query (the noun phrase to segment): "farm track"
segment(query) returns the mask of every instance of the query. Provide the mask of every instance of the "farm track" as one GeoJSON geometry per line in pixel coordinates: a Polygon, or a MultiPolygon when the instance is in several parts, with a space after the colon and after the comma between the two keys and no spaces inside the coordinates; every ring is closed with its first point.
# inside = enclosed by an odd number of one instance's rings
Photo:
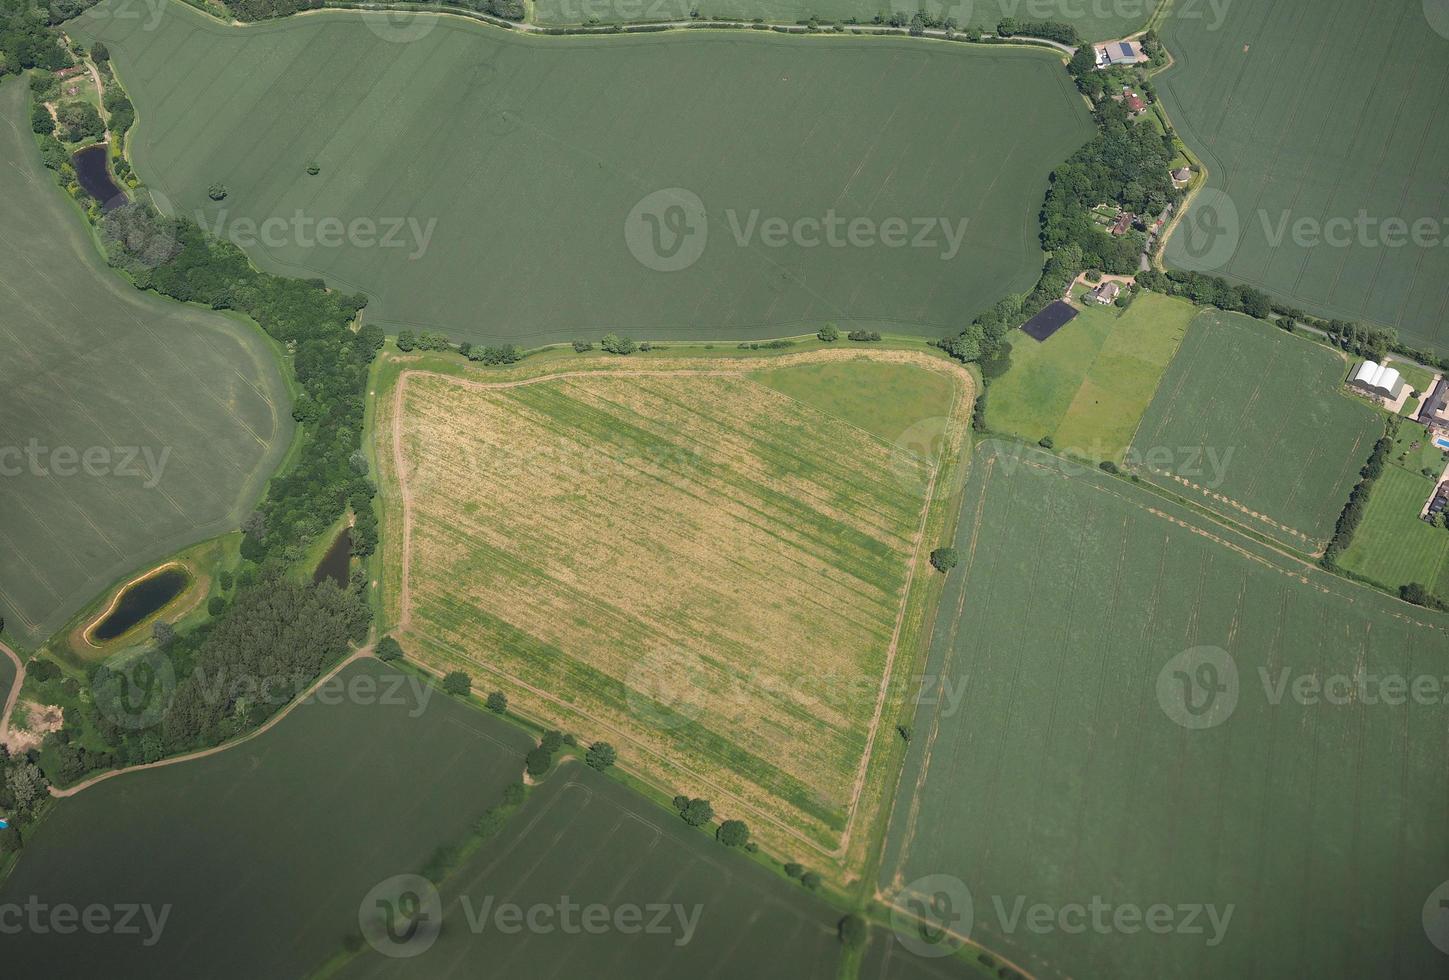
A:
{"type": "Polygon", "coordinates": [[[4,704],[3,712],[0,712],[0,744],[7,733],[11,716],[26,676],[26,669],[22,660],[9,646],[0,641],[0,652],[6,655],[15,664],[16,674],[11,689],[4,704]]]}

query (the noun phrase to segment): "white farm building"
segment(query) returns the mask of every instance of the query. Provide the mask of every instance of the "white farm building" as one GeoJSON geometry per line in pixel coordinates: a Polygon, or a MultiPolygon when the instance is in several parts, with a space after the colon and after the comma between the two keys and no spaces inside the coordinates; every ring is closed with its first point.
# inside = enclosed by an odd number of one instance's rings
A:
{"type": "Polygon", "coordinates": [[[1394,400],[1398,398],[1405,384],[1396,369],[1367,360],[1355,371],[1350,383],[1366,392],[1394,400]]]}

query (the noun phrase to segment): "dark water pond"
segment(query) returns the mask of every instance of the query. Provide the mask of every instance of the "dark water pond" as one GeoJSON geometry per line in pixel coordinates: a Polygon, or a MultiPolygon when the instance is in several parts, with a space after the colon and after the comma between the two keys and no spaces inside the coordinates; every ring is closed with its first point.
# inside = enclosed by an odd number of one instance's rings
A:
{"type": "Polygon", "coordinates": [[[345,588],[349,582],[351,547],[350,528],[343,528],[326,553],[314,573],[314,583],[319,583],[330,577],[339,587],[345,588]]]}
{"type": "Polygon", "coordinates": [[[161,608],[177,596],[189,585],[191,577],[183,568],[171,567],[132,584],[124,590],[109,614],[91,632],[92,639],[104,641],[118,637],[161,608]]]}
{"type": "Polygon", "coordinates": [[[80,185],[87,194],[101,203],[106,211],[126,202],[127,198],[111,176],[108,165],[108,144],[99,144],[81,150],[73,154],[72,159],[80,185]]]}

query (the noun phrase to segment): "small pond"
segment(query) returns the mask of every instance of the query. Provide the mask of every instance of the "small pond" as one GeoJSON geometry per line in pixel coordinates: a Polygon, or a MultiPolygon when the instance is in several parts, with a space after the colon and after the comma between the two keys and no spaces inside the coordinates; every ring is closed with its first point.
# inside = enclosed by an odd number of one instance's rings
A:
{"type": "Polygon", "coordinates": [[[90,636],[94,641],[107,641],[120,636],[159,610],[181,593],[190,583],[191,577],[185,569],[173,566],[159,571],[126,587],[105,617],[91,629],[90,636]]]}
{"type": "Polygon", "coordinates": [[[330,578],[340,587],[347,588],[350,572],[351,543],[350,527],[344,527],[335,539],[314,572],[314,584],[330,578]]]}
{"type": "Polygon", "coordinates": [[[100,202],[106,211],[127,202],[127,198],[111,176],[108,163],[108,145],[103,143],[77,151],[72,157],[78,180],[83,190],[91,197],[100,202]]]}

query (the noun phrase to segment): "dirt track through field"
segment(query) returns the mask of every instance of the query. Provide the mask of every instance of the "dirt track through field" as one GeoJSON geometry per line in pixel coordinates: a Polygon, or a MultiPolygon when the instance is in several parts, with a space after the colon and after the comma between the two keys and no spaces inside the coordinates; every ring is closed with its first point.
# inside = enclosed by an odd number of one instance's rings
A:
{"type": "Polygon", "coordinates": [[[6,644],[0,641],[0,653],[4,654],[15,663],[16,674],[10,691],[4,705],[3,712],[0,712],[0,742],[2,744],[7,733],[10,720],[26,675],[26,669],[20,657],[6,644]]]}

